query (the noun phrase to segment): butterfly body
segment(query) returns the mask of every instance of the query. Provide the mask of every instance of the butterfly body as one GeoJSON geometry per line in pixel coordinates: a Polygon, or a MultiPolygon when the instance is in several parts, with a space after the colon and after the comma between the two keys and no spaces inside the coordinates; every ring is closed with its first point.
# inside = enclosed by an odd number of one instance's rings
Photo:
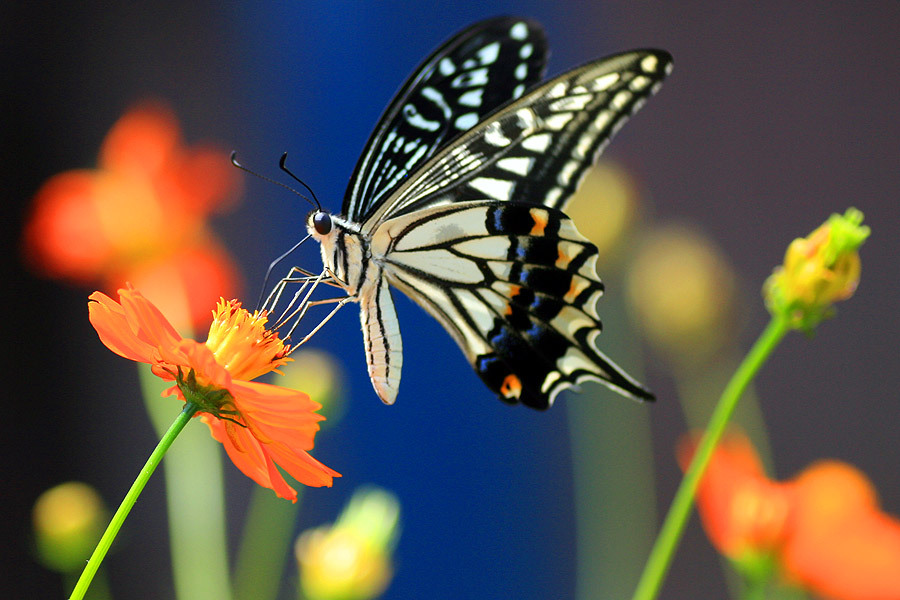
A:
{"type": "Polygon", "coordinates": [[[501,17],[471,26],[439,48],[411,77],[388,108],[354,172],[340,217],[314,210],[307,221],[308,232],[320,242],[323,263],[335,280],[359,303],[368,371],[377,395],[388,405],[396,399],[402,364],[402,341],[389,286],[404,292],[444,325],[487,386],[506,401],[546,409],[561,390],[593,378],[630,397],[649,399],[653,396],[604,356],[596,346],[601,327],[596,305],[604,289],[596,273],[597,251],[562,211],[584,174],[619,127],[659,85],[671,66],[671,58],[662,51],[635,51],[589,63],[538,86],[547,52],[543,32],[534,21],[501,17]]]}

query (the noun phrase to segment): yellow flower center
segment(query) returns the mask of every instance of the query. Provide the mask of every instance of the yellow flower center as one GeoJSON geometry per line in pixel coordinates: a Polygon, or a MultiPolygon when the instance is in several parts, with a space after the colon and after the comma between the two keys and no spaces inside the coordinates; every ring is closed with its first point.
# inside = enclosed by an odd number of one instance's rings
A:
{"type": "Polygon", "coordinates": [[[232,377],[242,380],[251,380],[276,369],[290,361],[287,355],[289,348],[279,338],[276,332],[266,329],[267,314],[258,312],[250,313],[236,300],[226,301],[221,298],[214,312],[206,345],[213,353],[217,362],[228,370],[232,377]]]}

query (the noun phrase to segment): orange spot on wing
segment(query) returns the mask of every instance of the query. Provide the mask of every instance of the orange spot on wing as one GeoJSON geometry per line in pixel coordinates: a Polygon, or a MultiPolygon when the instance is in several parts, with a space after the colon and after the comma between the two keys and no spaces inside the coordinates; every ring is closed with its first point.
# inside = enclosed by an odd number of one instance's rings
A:
{"type": "Polygon", "coordinates": [[[570,287],[567,293],[565,294],[564,299],[566,302],[570,303],[574,302],[577,297],[586,287],[586,283],[579,278],[573,276],[571,282],[570,287]]]}
{"type": "Polygon", "coordinates": [[[517,399],[521,396],[522,386],[520,379],[515,374],[509,374],[504,379],[500,389],[501,394],[506,398],[515,398],[517,399]]]}
{"type": "Polygon", "coordinates": [[[561,243],[558,246],[558,258],[555,264],[556,267],[562,269],[566,269],[571,261],[572,258],[573,257],[566,253],[561,243]]]}
{"type": "Polygon", "coordinates": [[[533,219],[534,223],[529,235],[536,236],[543,236],[548,222],[548,215],[545,210],[534,208],[529,211],[533,219]]]}

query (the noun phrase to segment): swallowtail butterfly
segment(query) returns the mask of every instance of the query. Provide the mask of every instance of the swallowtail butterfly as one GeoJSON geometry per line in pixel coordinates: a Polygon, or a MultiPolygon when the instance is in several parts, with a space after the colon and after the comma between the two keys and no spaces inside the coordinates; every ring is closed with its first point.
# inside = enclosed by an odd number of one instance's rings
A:
{"type": "Polygon", "coordinates": [[[672,67],[671,55],[659,50],[637,50],[593,61],[540,85],[548,50],[541,25],[525,18],[500,17],[473,24],[442,45],[406,81],[378,123],[351,178],[339,217],[317,209],[307,217],[308,232],[321,243],[321,254],[326,271],[360,307],[368,372],[377,395],[388,405],[396,400],[401,373],[401,336],[389,285],[404,292],[444,325],[487,386],[506,401],[540,409],[549,407],[558,393],[585,380],[598,380],[625,396],[650,400],[654,396],[601,353],[596,344],[602,327],[595,306],[604,289],[595,271],[597,251],[562,211],[587,170],[622,124],[657,90],[672,67]]]}

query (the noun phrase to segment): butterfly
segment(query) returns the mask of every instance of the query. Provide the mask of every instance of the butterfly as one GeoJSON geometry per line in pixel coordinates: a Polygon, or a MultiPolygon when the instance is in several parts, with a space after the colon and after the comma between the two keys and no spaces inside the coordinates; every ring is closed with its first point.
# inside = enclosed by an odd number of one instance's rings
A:
{"type": "Polygon", "coordinates": [[[319,242],[325,270],[359,307],[369,377],[377,394],[386,405],[395,402],[401,377],[402,340],[390,286],[398,288],[438,320],[451,335],[483,382],[504,401],[546,410],[560,391],[586,380],[597,380],[629,398],[652,400],[653,395],[601,353],[596,342],[602,328],[596,305],[604,289],[595,269],[598,249],[579,233],[562,210],[576,190],[584,174],[622,124],[654,93],[673,66],[670,54],[657,50],[636,50],[589,62],[541,84],[549,46],[540,24],[526,18],[500,17],[473,24],[443,44],[414,71],[389,105],[367,143],[350,180],[339,217],[317,208],[307,217],[307,231],[319,242]]]}

